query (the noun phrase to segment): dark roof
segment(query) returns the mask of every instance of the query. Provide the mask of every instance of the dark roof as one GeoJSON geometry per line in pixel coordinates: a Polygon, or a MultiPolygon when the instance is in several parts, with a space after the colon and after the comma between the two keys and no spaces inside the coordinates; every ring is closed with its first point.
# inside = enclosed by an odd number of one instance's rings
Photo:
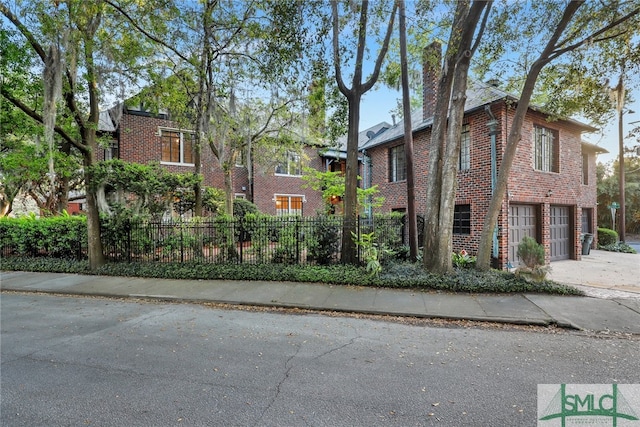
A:
{"type": "MultiPolygon", "coordinates": [[[[364,145],[371,139],[376,137],[384,133],[389,129],[392,128],[392,125],[386,122],[382,122],[364,130],[359,132],[358,137],[358,146],[360,149],[364,145]]],[[[337,140],[335,148],[340,151],[347,151],[347,135],[343,135],[337,140]]]]}
{"type": "MultiPolygon", "coordinates": [[[[517,97],[497,87],[487,83],[470,80],[467,90],[467,99],[465,105],[465,114],[500,100],[509,100],[513,102],[517,102],[517,97]]],[[[404,134],[404,121],[400,120],[398,123],[385,132],[367,141],[364,145],[360,146],[361,150],[369,149],[401,138],[404,134]]],[[[429,127],[433,124],[433,116],[424,120],[422,108],[411,113],[411,124],[413,132],[419,131],[429,127]]],[[[587,131],[593,132],[598,129],[573,119],[562,119],[581,127],[587,131]]],[[[545,113],[540,106],[530,105],[530,109],[543,113],[545,113]]]]}
{"type": "Polygon", "coordinates": [[[109,110],[104,110],[99,113],[98,131],[109,132],[115,132],[116,128],[112,118],[109,110]]]}

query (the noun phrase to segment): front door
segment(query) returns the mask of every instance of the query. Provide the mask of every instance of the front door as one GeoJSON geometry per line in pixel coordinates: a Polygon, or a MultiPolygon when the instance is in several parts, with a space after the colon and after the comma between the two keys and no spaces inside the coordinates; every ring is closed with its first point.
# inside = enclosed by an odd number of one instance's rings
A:
{"type": "Polygon", "coordinates": [[[551,261],[569,259],[571,254],[570,249],[571,236],[570,229],[570,208],[566,206],[550,206],[550,257],[551,261]]]}

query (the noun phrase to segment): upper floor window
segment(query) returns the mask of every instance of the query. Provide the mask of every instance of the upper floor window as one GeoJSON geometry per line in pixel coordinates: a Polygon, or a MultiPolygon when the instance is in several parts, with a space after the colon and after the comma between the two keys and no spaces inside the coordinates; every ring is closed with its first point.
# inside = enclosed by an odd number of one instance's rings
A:
{"type": "Polygon", "coordinates": [[[461,143],[459,157],[459,170],[466,170],[470,169],[470,128],[468,124],[462,126],[461,143]]]}
{"type": "Polygon", "coordinates": [[[119,158],[119,152],[118,141],[116,140],[111,140],[108,146],[104,148],[104,160],[108,160],[117,159],[119,158]]]}
{"type": "Polygon", "coordinates": [[[548,172],[559,172],[559,142],[557,136],[557,132],[541,126],[534,126],[535,139],[534,144],[535,169],[538,170],[548,172]]]}
{"type": "Polygon", "coordinates": [[[404,145],[399,145],[389,149],[389,182],[396,182],[406,180],[406,165],[405,158],[404,145]]]}
{"type": "Polygon", "coordinates": [[[242,167],[246,165],[246,154],[244,149],[240,149],[236,154],[235,159],[235,166],[238,167],[242,167]]]}
{"type": "Polygon", "coordinates": [[[188,164],[193,164],[193,154],[194,134],[190,133],[173,130],[161,129],[162,151],[162,162],[188,164]]]}
{"type": "Polygon", "coordinates": [[[582,184],[587,185],[589,184],[589,157],[587,153],[583,153],[582,156],[582,184]]]}
{"type": "Polygon", "coordinates": [[[456,205],[454,209],[453,234],[463,234],[467,235],[471,234],[471,207],[468,203],[464,205],[456,205]]]}
{"type": "Polygon", "coordinates": [[[299,154],[292,152],[287,152],[284,159],[276,166],[275,173],[281,175],[285,175],[298,176],[302,175],[301,158],[299,154]]]}

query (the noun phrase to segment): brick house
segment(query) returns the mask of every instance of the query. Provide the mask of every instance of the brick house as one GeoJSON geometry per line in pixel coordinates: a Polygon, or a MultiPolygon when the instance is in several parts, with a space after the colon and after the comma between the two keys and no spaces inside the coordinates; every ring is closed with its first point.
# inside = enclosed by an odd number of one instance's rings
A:
{"type": "MultiPolygon", "coordinates": [[[[320,192],[305,187],[305,183],[302,179],[302,168],[307,166],[320,170],[334,170],[340,165],[340,150],[327,150],[325,146],[314,144],[303,144],[299,150],[287,152],[280,158],[271,158],[267,164],[259,165],[252,161],[252,175],[245,164],[237,164],[233,172],[233,190],[236,198],[246,198],[256,204],[261,212],[274,215],[296,214],[310,216],[323,209],[324,205],[320,192]]],[[[169,119],[167,114],[152,114],[142,108],[125,106],[116,126],[109,111],[102,111],[100,119],[100,129],[103,135],[109,135],[112,139],[111,144],[98,155],[100,160],[115,158],[130,162],[145,164],[152,162],[157,162],[171,172],[178,173],[193,172],[195,167],[192,155],[192,130],[183,129],[175,122],[169,119]]],[[[203,147],[201,158],[205,186],[224,188],[224,176],[217,160],[208,147],[203,147]]]]}
{"type": "MultiPolygon", "coordinates": [[[[527,113],[517,154],[508,179],[508,188],[499,217],[497,234],[494,240],[494,267],[503,268],[518,265],[516,253],[518,244],[525,235],[531,236],[544,245],[547,262],[581,258],[583,233],[596,233],[596,155],[605,149],[581,141],[582,132],[594,132],[595,128],[571,119],[548,121],[548,115],[532,106],[527,113]]],[[[492,193],[492,176],[497,176],[517,99],[490,84],[473,82],[468,87],[460,156],[453,230],[454,251],[465,249],[473,255],[477,252],[482,228],[492,193]],[[492,156],[492,145],[498,154],[492,156]]],[[[385,201],[381,211],[404,211],[406,207],[406,174],[403,143],[404,127],[401,122],[362,145],[361,150],[369,160],[371,171],[371,184],[377,184],[385,201]]],[[[435,101],[433,95],[436,82],[435,74],[426,68],[423,73],[425,92],[423,109],[412,114],[412,123],[417,213],[425,212],[426,206],[428,152],[435,101]]]]}

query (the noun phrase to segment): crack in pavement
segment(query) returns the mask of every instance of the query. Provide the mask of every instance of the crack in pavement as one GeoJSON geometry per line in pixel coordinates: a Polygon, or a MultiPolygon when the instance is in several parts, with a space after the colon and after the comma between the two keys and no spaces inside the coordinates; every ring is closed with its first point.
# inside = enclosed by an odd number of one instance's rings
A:
{"type": "Polygon", "coordinates": [[[268,410],[270,409],[278,398],[281,391],[281,387],[284,383],[289,377],[289,374],[294,365],[291,364],[291,361],[298,355],[301,350],[302,344],[296,347],[296,352],[287,358],[284,365],[285,369],[284,373],[281,379],[276,386],[274,395],[270,400],[258,418],[256,422],[255,426],[261,425],[260,423],[263,419],[268,410]]]}

